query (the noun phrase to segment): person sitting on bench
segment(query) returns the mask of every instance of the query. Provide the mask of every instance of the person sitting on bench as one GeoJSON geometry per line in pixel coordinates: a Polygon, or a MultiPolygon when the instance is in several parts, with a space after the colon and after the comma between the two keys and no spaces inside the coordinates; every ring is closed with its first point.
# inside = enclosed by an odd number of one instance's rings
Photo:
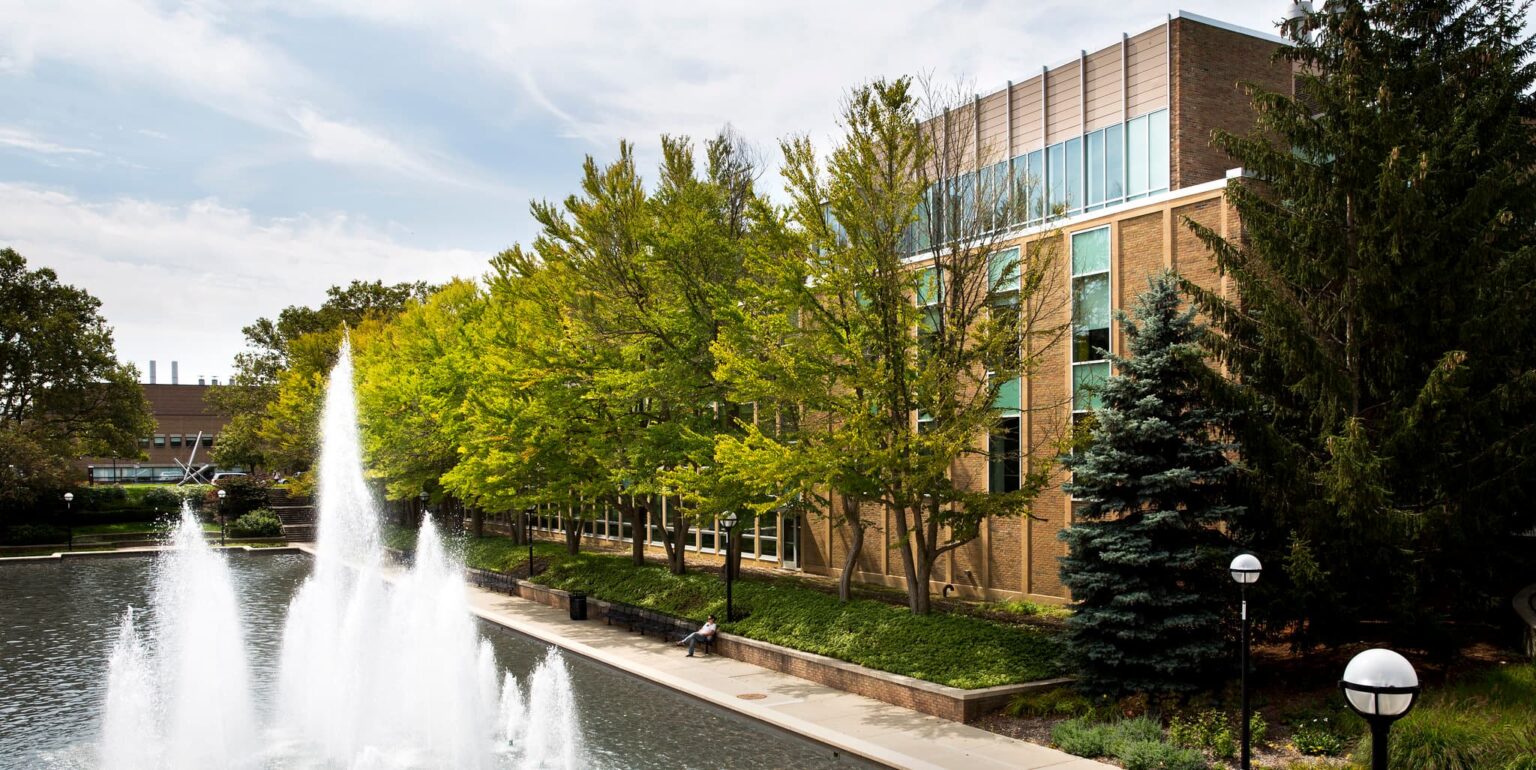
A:
{"type": "Polygon", "coordinates": [[[712,643],[717,632],[717,624],[714,616],[710,615],[704,625],[698,631],[691,633],[676,644],[680,646],[686,645],[688,648],[687,657],[693,657],[696,645],[701,641],[712,643]]]}

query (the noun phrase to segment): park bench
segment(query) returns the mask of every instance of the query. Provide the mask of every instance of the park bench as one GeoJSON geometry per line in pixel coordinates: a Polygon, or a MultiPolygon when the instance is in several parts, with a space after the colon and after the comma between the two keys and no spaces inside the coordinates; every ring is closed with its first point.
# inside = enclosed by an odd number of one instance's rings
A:
{"type": "MultiPolygon", "coordinates": [[[[653,610],[623,603],[609,602],[605,617],[608,625],[621,625],[632,631],[637,631],[643,636],[649,631],[670,642],[683,638],[686,634],[683,629],[690,622],[683,619],[653,610]]],[[[705,652],[713,652],[714,638],[699,642],[705,652]]]]}

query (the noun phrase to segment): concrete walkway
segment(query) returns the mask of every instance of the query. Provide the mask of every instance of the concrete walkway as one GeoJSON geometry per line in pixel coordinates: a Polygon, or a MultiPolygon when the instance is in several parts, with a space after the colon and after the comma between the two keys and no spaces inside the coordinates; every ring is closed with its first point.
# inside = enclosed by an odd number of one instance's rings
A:
{"type": "Polygon", "coordinates": [[[967,770],[1050,768],[1054,770],[1112,770],[1112,766],[845,692],[714,654],[688,658],[680,648],[595,621],[570,621],[566,611],[469,586],[471,610],[484,619],[760,721],[787,730],[848,753],[896,768],[963,768],[967,770]]]}

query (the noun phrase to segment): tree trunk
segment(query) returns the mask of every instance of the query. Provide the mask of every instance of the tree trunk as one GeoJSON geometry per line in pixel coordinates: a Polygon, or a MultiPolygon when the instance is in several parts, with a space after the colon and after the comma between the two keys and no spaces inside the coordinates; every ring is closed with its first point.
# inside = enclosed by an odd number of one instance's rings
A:
{"type": "Polygon", "coordinates": [[[851,601],[851,584],[856,564],[862,550],[866,533],[859,511],[859,500],[848,496],[841,496],[842,514],[849,532],[851,540],[839,580],[839,601],[845,603],[851,601]]]}
{"type": "Polygon", "coordinates": [[[914,533],[913,528],[909,526],[909,509],[897,505],[895,520],[904,576],[906,579],[910,610],[915,614],[926,614],[928,606],[928,592],[927,579],[929,571],[926,566],[920,569],[919,560],[914,552],[914,533]]]}
{"type": "Polygon", "coordinates": [[[645,550],[647,515],[647,506],[632,504],[629,508],[628,513],[631,522],[632,532],[632,563],[636,566],[643,566],[645,562],[645,550]]]}
{"type": "Polygon", "coordinates": [[[567,551],[569,555],[575,555],[579,553],[579,549],[581,534],[581,519],[574,516],[570,516],[565,519],[564,531],[567,551]]]}
{"type": "Polygon", "coordinates": [[[471,509],[471,528],[474,537],[479,538],[484,537],[484,511],[477,506],[471,509]]]}
{"type": "Polygon", "coordinates": [[[672,511],[674,528],[668,535],[668,540],[674,543],[668,554],[669,558],[669,567],[672,574],[681,575],[686,574],[686,546],[690,532],[690,523],[683,513],[680,506],[672,511]]]}

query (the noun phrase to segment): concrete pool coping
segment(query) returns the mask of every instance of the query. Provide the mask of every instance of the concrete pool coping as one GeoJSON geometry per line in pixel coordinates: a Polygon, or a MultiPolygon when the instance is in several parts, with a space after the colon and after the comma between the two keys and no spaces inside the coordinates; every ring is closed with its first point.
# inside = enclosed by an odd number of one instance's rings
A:
{"type": "MultiPolygon", "coordinates": [[[[984,770],[1011,768],[1063,770],[1112,770],[1112,766],[862,696],[716,654],[687,658],[680,648],[594,621],[571,621],[567,612],[521,598],[497,593],[466,584],[466,596],[471,611],[479,618],[702,701],[834,749],[884,766],[922,770],[949,768],[984,770]]],[[[115,551],[82,552],[0,559],[1,564],[150,555],[166,548],[148,547],[115,551]]],[[[310,545],[261,548],[237,546],[222,549],[237,553],[315,553],[310,545]]]]}

